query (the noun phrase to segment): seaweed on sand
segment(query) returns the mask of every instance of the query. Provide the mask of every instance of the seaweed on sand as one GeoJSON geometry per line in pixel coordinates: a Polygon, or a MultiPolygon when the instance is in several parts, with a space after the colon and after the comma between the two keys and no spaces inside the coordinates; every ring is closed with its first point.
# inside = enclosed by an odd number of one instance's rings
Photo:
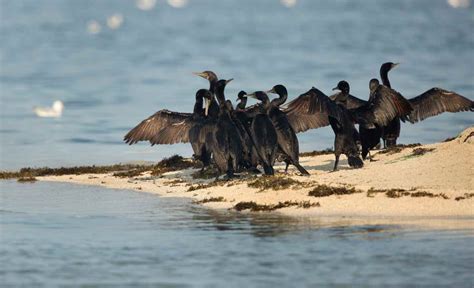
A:
{"type": "Polygon", "coordinates": [[[262,191],[270,189],[273,190],[279,190],[286,189],[292,187],[306,187],[312,183],[308,182],[302,182],[288,177],[282,176],[262,176],[247,184],[247,186],[252,188],[256,188],[262,191]]]}
{"type": "Polygon", "coordinates": [[[360,191],[355,189],[354,187],[346,188],[348,187],[335,187],[324,185],[316,185],[312,190],[308,192],[308,196],[319,197],[325,197],[333,195],[346,195],[350,194],[359,193],[360,191]]]}
{"type": "Polygon", "coordinates": [[[330,155],[334,154],[334,150],[331,148],[327,148],[323,150],[316,150],[309,152],[303,152],[298,155],[301,157],[315,156],[324,155],[330,155]]]}
{"type": "Polygon", "coordinates": [[[158,163],[152,168],[152,172],[151,175],[155,176],[159,176],[164,173],[172,171],[182,170],[190,168],[197,168],[198,164],[193,161],[186,159],[179,155],[174,155],[168,158],[165,158],[158,163]]]}
{"type": "Polygon", "coordinates": [[[199,204],[200,204],[212,202],[224,202],[227,200],[223,197],[221,196],[219,197],[215,197],[205,198],[201,200],[192,201],[194,202],[192,203],[199,204]]]}
{"type": "Polygon", "coordinates": [[[232,208],[238,211],[249,210],[252,212],[258,212],[265,211],[267,212],[289,207],[294,207],[307,209],[311,207],[320,207],[319,202],[313,203],[309,201],[303,201],[299,202],[295,201],[290,201],[280,202],[274,205],[258,204],[255,202],[252,201],[248,202],[239,202],[232,208]]]}

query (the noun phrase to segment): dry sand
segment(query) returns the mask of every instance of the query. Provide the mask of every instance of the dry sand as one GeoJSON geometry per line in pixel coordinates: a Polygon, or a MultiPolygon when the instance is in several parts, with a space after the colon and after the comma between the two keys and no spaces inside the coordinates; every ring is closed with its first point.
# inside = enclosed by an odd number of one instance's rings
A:
{"type": "MultiPolygon", "coordinates": [[[[474,193],[474,126],[463,131],[455,140],[412,148],[406,148],[397,153],[372,153],[375,161],[371,162],[367,161],[362,169],[350,169],[346,160],[341,160],[339,172],[331,172],[334,161],[334,155],[325,155],[301,158],[301,163],[312,175],[308,177],[298,176],[296,169],[290,169],[287,176],[307,184],[306,185],[279,190],[270,189],[262,191],[247,186],[253,179],[242,179],[230,181],[208,188],[188,191],[191,186],[195,187],[197,183],[208,183],[213,180],[195,180],[190,176],[196,169],[190,169],[166,173],[161,178],[151,177],[146,173],[138,177],[130,178],[118,178],[108,174],[94,174],[39,177],[40,180],[104,186],[109,188],[130,189],[157,194],[164,197],[188,197],[197,200],[208,199],[212,197],[222,197],[225,201],[217,202],[210,202],[202,204],[212,208],[225,209],[234,207],[239,202],[253,201],[259,204],[273,205],[285,201],[319,203],[318,207],[303,208],[293,207],[278,209],[278,212],[288,215],[305,217],[309,216],[330,219],[366,219],[361,222],[386,221],[382,222],[411,222],[415,219],[424,219],[424,224],[449,228],[474,228],[474,197],[469,198],[465,195],[474,193]],[[319,184],[338,186],[354,187],[361,192],[347,195],[333,195],[325,197],[308,196],[308,192],[319,184]],[[383,192],[367,194],[370,188],[381,189],[405,189],[412,193],[423,191],[439,195],[444,194],[448,199],[441,197],[414,197],[410,195],[397,198],[390,198],[383,192]],[[413,156],[413,149],[420,148],[435,149],[420,156],[413,156]],[[466,197],[456,201],[456,197],[466,197]]],[[[284,167],[280,165],[276,169],[282,171],[284,167]]]]}

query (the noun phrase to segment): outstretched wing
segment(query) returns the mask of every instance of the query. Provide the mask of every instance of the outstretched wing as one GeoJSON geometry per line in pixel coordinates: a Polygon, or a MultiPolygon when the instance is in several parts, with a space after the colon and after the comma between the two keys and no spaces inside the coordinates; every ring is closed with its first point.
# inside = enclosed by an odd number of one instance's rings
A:
{"type": "Polygon", "coordinates": [[[435,116],[444,112],[474,111],[474,102],[456,93],[439,88],[433,88],[420,95],[409,100],[414,110],[409,115],[409,120],[412,124],[430,117],[435,116]]]}
{"type": "MultiPolygon", "coordinates": [[[[354,96],[349,94],[349,95],[347,98],[346,105],[346,109],[354,109],[364,106],[368,103],[368,101],[360,99],[354,96]]],[[[339,93],[332,95],[329,98],[334,101],[335,101],[339,93]]]]}
{"type": "Polygon", "coordinates": [[[128,145],[134,144],[140,141],[151,141],[163,128],[175,125],[174,127],[183,127],[177,124],[182,123],[192,118],[192,113],[183,113],[175,112],[167,110],[161,110],[144,120],[125,135],[124,140],[128,145]]]}
{"type": "Polygon", "coordinates": [[[341,110],[331,99],[318,89],[314,88],[301,95],[292,101],[288,103],[287,107],[283,110],[287,115],[291,125],[295,130],[295,132],[302,132],[311,129],[323,127],[329,125],[329,117],[335,118],[336,120],[341,121],[341,110]]]}
{"type": "Polygon", "coordinates": [[[372,95],[370,100],[367,105],[351,110],[351,113],[356,121],[358,123],[368,128],[373,128],[373,124],[376,124],[380,126],[387,126],[394,118],[399,117],[402,121],[406,120],[408,115],[412,110],[412,108],[409,101],[396,91],[381,84],[372,95]]]}

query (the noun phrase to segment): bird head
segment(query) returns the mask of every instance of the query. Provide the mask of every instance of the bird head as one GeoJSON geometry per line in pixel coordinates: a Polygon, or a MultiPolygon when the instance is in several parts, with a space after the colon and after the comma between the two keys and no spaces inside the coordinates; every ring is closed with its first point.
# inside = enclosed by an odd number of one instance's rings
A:
{"type": "Polygon", "coordinates": [[[344,80],[343,80],[339,82],[336,87],[331,90],[335,91],[333,90],[338,90],[342,92],[342,93],[348,95],[350,91],[350,87],[348,82],[344,80]]]}
{"type": "Polygon", "coordinates": [[[217,81],[218,79],[217,75],[213,72],[208,70],[201,72],[193,72],[194,75],[199,76],[209,81],[210,82],[217,81]]]}
{"type": "Polygon", "coordinates": [[[271,89],[265,92],[267,93],[271,93],[281,95],[287,95],[288,93],[286,87],[280,84],[276,85],[271,89]]]}

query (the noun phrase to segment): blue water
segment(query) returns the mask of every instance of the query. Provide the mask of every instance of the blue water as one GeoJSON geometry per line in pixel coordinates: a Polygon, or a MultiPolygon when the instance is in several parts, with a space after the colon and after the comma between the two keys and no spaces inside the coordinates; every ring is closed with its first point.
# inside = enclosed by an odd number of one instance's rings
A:
{"type": "MultiPolygon", "coordinates": [[[[0,169],[12,170],[27,166],[66,166],[115,163],[137,160],[155,161],[175,153],[188,156],[192,153],[188,144],[152,147],[145,143],[131,146],[123,145],[122,136],[141,120],[158,110],[192,111],[195,90],[208,87],[205,80],[192,75],[191,71],[214,70],[222,78],[235,78],[226,91],[232,101],[238,92],[268,89],[279,83],[287,85],[291,99],[315,86],[328,93],[342,79],[349,81],[354,95],[367,99],[369,78],[377,77],[380,64],[387,61],[403,63],[390,74],[392,86],[408,97],[413,97],[434,86],[439,86],[473,98],[474,9],[453,9],[443,0],[298,1],[295,7],[288,9],[277,0],[191,0],[184,9],[174,9],[161,0],[152,11],[139,11],[132,0],[14,0],[0,0],[0,169]],[[57,99],[65,101],[64,117],[57,119],[36,118],[31,109],[36,105],[47,106],[57,99]],[[116,13],[124,14],[124,24],[116,31],[104,26],[106,17],[116,13]],[[86,31],[90,19],[102,23],[102,31],[94,36],[86,31]]],[[[90,287],[110,285],[165,287],[267,287],[282,286],[291,287],[351,284],[367,286],[424,284],[457,287],[473,285],[474,256],[472,231],[420,231],[405,226],[361,225],[349,221],[328,226],[317,219],[286,218],[275,214],[252,215],[202,209],[185,200],[160,198],[151,194],[51,183],[20,184],[3,180],[0,184],[0,284],[29,287],[76,285],[90,287]]],[[[413,125],[404,123],[400,143],[434,142],[453,136],[474,123],[471,113],[447,114],[413,125]]],[[[299,134],[301,151],[332,147],[333,134],[329,127],[299,134]]]]}
{"type": "Polygon", "coordinates": [[[302,219],[285,217],[270,213],[258,214],[246,214],[224,211],[213,211],[198,207],[185,200],[164,198],[145,193],[47,182],[19,185],[12,181],[3,181],[1,206],[0,284],[30,287],[50,287],[67,285],[89,287],[112,285],[159,287],[304,287],[326,285],[354,285],[379,287],[383,285],[408,285],[470,287],[474,284],[474,251],[472,231],[418,231],[412,228],[389,225],[354,225],[349,218],[328,226],[317,219],[302,219]]]}
{"type": "MultiPolygon", "coordinates": [[[[133,0],[70,1],[54,0],[0,0],[0,88],[1,104],[0,119],[1,169],[16,169],[26,166],[63,166],[125,162],[132,160],[157,160],[175,153],[191,156],[189,145],[151,147],[145,143],[129,147],[121,142],[125,133],[143,119],[160,109],[166,108],[177,111],[192,111],[195,91],[208,85],[205,80],[192,75],[191,71],[215,70],[221,78],[235,78],[227,90],[228,98],[234,100],[238,91],[243,89],[248,91],[267,89],[278,83],[287,85],[291,99],[315,86],[328,93],[342,78],[350,82],[353,94],[367,99],[369,78],[377,77],[380,64],[387,61],[402,62],[401,66],[391,72],[392,86],[408,97],[413,97],[435,86],[453,90],[473,99],[474,95],[474,33],[474,8],[454,9],[443,0],[403,1],[321,1],[299,0],[294,8],[288,9],[277,0],[233,1],[191,0],[184,9],[175,9],[160,0],[152,11],[140,11],[133,0]],[[56,99],[64,100],[66,109],[61,119],[40,119],[33,115],[32,106],[49,105],[56,99]],[[123,13],[124,23],[117,31],[105,27],[105,18],[115,13],[123,13]],[[87,33],[86,27],[89,20],[98,20],[103,26],[101,33],[94,35],[87,33]]],[[[404,143],[441,141],[474,124],[472,113],[449,113],[415,125],[403,124],[400,142],[404,143]]],[[[307,151],[332,147],[334,135],[329,127],[300,134],[301,150],[307,151]]]]}

